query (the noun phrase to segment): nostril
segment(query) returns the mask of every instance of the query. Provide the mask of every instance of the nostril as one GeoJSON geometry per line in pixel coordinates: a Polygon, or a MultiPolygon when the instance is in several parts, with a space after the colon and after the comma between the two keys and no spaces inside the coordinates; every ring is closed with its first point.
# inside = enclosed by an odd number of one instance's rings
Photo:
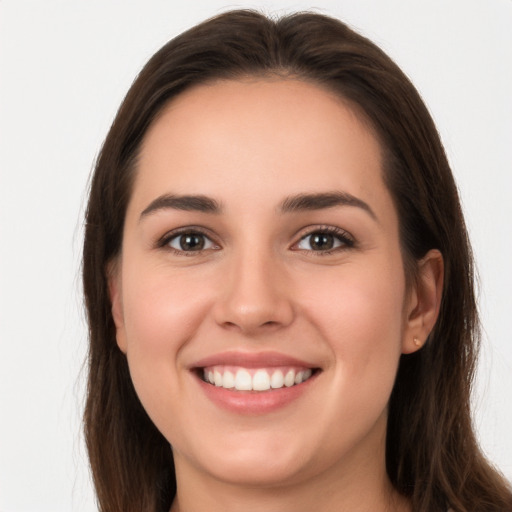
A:
{"type": "Polygon", "coordinates": [[[227,321],[223,323],[223,325],[224,327],[231,330],[241,330],[240,326],[233,322],[227,321]]]}
{"type": "Polygon", "coordinates": [[[239,323],[231,321],[226,321],[222,323],[223,327],[229,330],[234,330],[244,332],[249,332],[261,329],[266,330],[277,328],[282,324],[277,321],[271,320],[260,322],[256,319],[243,318],[239,323]]]}

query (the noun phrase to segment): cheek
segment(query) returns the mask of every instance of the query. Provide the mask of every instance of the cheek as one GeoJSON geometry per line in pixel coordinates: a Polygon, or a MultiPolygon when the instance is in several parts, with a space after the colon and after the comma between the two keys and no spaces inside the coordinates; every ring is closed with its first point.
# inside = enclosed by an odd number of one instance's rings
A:
{"type": "Polygon", "coordinates": [[[124,300],[123,307],[126,328],[128,335],[128,343],[132,350],[140,350],[156,356],[179,351],[182,344],[192,337],[204,314],[205,304],[208,300],[204,293],[207,288],[203,285],[200,290],[194,283],[202,279],[191,280],[188,275],[171,274],[165,270],[153,269],[148,270],[140,267],[135,272],[127,268],[123,291],[124,300]]]}
{"type": "Polygon", "coordinates": [[[123,286],[123,308],[127,346],[127,356],[133,384],[142,403],[154,422],[158,425],[169,421],[165,413],[170,408],[180,408],[180,395],[183,391],[183,383],[180,378],[182,366],[180,357],[181,349],[193,338],[205,315],[206,305],[209,299],[205,294],[204,284],[200,290],[193,280],[175,274],[171,275],[161,269],[150,269],[134,264],[132,269],[127,263],[123,286]]]}
{"type": "Polygon", "coordinates": [[[405,292],[405,280],[400,268],[389,268],[369,264],[367,265],[348,265],[344,268],[335,269],[312,276],[311,282],[305,284],[305,289],[302,295],[306,297],[306,289],[310,297],[306,307],[317,320],[318,327],[333,331],[343,332],[348,336],[339,338],[340,347],[350,340],[358,339],[365,344],[379,345],[380,338],[395,334],[399,337],[403,321],[403,304],[405,292]]]}
{"type": "Polygon", "coordinates": [[[403,304],[405,289],[405,282],[402,271],[389,269],[384,272],[379,271],[380,266],[368,266],[359,268],[351,266],[316,280],[316,286],[308,288],[317,290],[309,299],[305,310],[309,311],[309,320],[328,342],[333,355],[338,385],[352,388],[358,393],[367,390],[370,394],[372,386],[378,392],[380,386],[385,395],[393,384],[401,351],[401,340],[404,323],[403,312],[403,304]]]}

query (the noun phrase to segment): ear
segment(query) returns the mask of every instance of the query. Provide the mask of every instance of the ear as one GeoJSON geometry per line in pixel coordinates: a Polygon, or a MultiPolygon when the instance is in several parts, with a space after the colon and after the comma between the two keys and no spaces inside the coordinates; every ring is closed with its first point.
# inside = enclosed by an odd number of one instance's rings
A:
{"type": "Polygon", "coordinates": [[[402,353],[406,354],[415,352],[421,348],[434,327],[439,314],[444,278],[444,266],[442,254],[436,249],[432,249],[418,263],[418,271],[416,281],[413,286],[406,305],[405,316],[406,321],[402,343],[402,353]]]}
{"type": "Polygon", "coordinates": [[[121,273],[119,267],[119,262],[116,260],[109,263],[107,267],[107,275],[109,295],[111,303],[111,311],[116,330],[116,341],[121,351],[126,354],[127,349],[125,328],[124,323],[124,316],[122,298],[122,290],[121,273]]]}

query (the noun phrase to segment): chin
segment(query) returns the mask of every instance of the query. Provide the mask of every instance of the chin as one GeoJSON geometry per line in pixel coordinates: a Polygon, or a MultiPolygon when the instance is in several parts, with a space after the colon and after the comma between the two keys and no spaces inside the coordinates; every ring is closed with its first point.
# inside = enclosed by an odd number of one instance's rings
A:
{"type": "Polygon", "coordinates": [[[293,483],[305,472],[304,463],[299,456],[288,459],[277,458],[269,453],[240,454],[234,452],[233,456],[223,459],[222,463],[211,469],[213,473],[217,478],[236,485],[263,487],[270,487],[293,483]]]}
{"type": "Polygon", "coordinates": [[[201,447],[196,453],[194,465],[215,478],[235,485],[272,487],[294,482],[299,479],[307,477],[310,457],[306,455],[309,450],[299,446],[291,440],[289,434],[266,436],[260,433],[256,435],[243,435],[236,439],[229,435],[224,444],[219,438],[215,444],[201,447]]]}

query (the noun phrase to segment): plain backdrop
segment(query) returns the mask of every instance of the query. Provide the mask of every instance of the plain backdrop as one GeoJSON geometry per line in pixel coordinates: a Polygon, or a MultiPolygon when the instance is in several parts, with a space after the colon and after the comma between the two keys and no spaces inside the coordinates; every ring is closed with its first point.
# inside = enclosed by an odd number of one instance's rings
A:
{"type": "Polygon", "coordinates": [[[484,451],[512,480],[512,297],[512,199],[512,0],[408,0],[266,1],[238,2],[210,1],[0,0],[0,512],[90,512],[96,509],[81,432],[81,417],[84,395],[84,362],[87,341],[81,297],[79,272],[83,213],[88,179],[93,162],[123,96],[145,61],[166,41],[197,22],[231,8],[250,7],[277,14],[310,8],[340,18],[382,46],[412,78],[436,120],[458,182],[480,274],[480,303],[484,328],[483,351],[474,396],[475,422],[484,451]]]}

